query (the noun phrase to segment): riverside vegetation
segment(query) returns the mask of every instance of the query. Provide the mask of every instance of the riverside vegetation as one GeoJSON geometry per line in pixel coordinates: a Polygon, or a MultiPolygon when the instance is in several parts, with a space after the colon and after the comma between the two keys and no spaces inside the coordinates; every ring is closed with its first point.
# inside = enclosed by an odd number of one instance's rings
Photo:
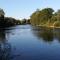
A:
{"type": "Polygon", "coordinates": [[[27,19],[19,20],[12,17],[5,17],[5,11],[4,13],[3,9],[0,8],[0,28],[11,27],[12,26],[24,24],[30,24],[29,20],[30,21],[31,20],[27,19]]]}
{"type": "Polygon", "coordinates": [[[38,26],[47,27],[60,28],[60,11],[59,9],[56,13],[52,8],[45,8],[41,10],[38,9],[33,13],[32,14],[30,17],[30,19],[26,19],[20,20],[10,17],[5,17],[5,11],[4,13],[3,9],[0,8],[0,27],[7,27],[17,25],[26,24],[30,24],[34,26],[38,26]]]}
{"type": "Polygon", "coordinates": [[[56,11],[58,12],[53,12],[55,11],[51,8],[45,8],[41,10],[37,9],[31,16],[31,24],[35,26],[39,26],[48,27],[56,28],[60,28],[60,10],[56,11]]]}

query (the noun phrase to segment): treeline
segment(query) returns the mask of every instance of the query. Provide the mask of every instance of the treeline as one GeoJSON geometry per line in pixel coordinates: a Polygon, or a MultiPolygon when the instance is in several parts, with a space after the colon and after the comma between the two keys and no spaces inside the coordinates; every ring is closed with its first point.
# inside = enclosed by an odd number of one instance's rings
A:
{"type": "Polygon", "coordinates": [[[20,20],[10,17],[5,17],[5,13],[2,8],[1,10],[0,8],[0,27],[7,27],[17,25],[30,24],[35,26],[39,26],[52,27],[59,27],[60,29],[60,11],[59,9],[56,13],[52,8],[45,8],[41,10],[37,9],[35,12],[34,11],[30,17],[30,19],[24,19],[20,20]]]}
{"type": "Polygon", "coordinates": [[[30,24],[30,19],[26,19],[20,20],[10,17],[5,17],[5,11],[4,13],[3,9],[0,8],[0,28],[3,27],[8,27],[16,25],[29,24],[30,24]]]}
{"type": "Polygon", "coordinates": [[[32,26],[33,25],[36,26],[40,26],[53,27],[60,27],[60,11],[59,9],[56,13],[52,8],[45,8],[41,10],[37,9],[30,17],[32,26]]]}
{"type": "Polygon", "coordinates": [[[18,20],[14,18],[10,17],[4,17],[4,21],[5,19],[4,23],[6,24],[3,25],[10,26],[17,25],[21,25],[30,24],[30,19],[26,19],[18,20]]]}

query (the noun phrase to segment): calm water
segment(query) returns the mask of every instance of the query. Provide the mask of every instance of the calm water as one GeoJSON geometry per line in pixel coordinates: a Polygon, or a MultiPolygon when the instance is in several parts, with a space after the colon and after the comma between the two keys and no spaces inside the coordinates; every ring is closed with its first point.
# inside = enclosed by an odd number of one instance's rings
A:
{"type": "Polygon", "coordinates": [[[31,27],[30,25],[19,25],[21,26],[17,26],[9,28],[8,28],[1,30],[0,31],[0,60],[60,60],[60,29],[53,29],[41,28],[37,27],[39,28],[35,27],[31,27]]]}

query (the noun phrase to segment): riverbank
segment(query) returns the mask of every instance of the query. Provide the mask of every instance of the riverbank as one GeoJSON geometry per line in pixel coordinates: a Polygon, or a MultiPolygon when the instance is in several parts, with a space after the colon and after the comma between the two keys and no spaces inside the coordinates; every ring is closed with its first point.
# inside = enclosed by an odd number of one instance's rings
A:
{"type": "Polygon", "coordinates": [[[36,27],[40,27],[49,28],[56,29],[60,29],[60,27],[53,26],[49,26],[41,25],[36,25],[36,27]]]}

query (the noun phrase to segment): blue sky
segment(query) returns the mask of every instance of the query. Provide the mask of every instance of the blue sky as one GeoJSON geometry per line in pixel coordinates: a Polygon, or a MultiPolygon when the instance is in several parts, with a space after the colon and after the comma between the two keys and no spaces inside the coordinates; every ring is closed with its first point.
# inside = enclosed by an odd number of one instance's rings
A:
{"type": "Polygon", "coordinates": [[[5,16],[8,16],[13,17],[19,19],[25,18],[29,18],[29,17],[37,8],[42,9],[43,8],[50,7],[54,9],[55,11],[59,9],[60,9],[60,0],[0,0],[0,8],[4,9],[5,12],[5,16]]]}

